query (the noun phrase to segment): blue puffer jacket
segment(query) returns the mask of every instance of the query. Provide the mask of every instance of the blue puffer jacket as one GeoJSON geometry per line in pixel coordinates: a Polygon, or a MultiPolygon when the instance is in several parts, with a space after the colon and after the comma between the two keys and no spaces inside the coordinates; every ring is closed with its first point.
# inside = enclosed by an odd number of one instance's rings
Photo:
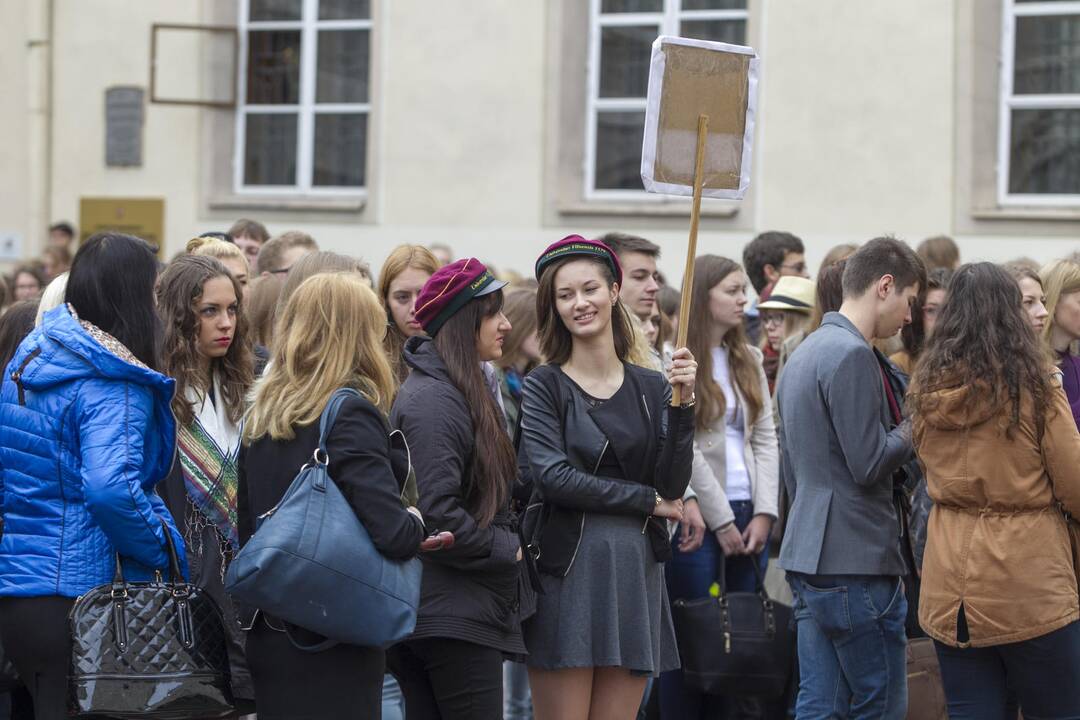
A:
{"type": "Polygon", "coordinates": [[[153,487],[169,473],[175,446],[175,421],[170,408],[175,381],[138,364],[119,343],[112,353],[86,330],[64,305],[46,314],[44,323],[23,341],[4,374],[0,388],[0,506],[4,522],[0,550],[0,596],[78,596],[93,587],[111,581],[118,551],[128,580],[149,580],[155,568],[168,568],[165,534],[160,518],[165,520],[175,540],[182,565],[186,562],[182,541],[164,504],[153,487]]]}

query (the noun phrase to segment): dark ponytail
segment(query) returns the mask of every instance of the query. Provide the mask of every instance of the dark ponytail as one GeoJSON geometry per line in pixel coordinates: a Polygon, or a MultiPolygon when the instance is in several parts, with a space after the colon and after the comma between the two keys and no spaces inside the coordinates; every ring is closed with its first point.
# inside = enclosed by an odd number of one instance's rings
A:
{"type": "Polygon", "coordinates": [[[475,443],[471,473],[472,481],[465,494],[466,505],[481,527],[487,527],[499,511],[506,507],[516,470],[516,456],[505,427],[504,418],[485,380],[476,348],[477,337],[481,321],[499,312],[503,303],[502,290],[471,300],[444,324],[433,340],[436,349],[447,369],[452,383],[464,396],[472,420],[475,443]]]}

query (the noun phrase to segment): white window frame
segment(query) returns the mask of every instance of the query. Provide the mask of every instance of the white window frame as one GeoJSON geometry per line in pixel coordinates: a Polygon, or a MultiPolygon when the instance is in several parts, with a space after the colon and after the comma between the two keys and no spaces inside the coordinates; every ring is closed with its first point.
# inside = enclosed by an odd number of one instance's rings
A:
{"type": "Polygon", "coordinates": [[[365,143],[369,146],[364,161],[369,159],[371,125],[370,76],[373,23],[370,18],[361,20],[318,20],[318,0],[302,0],[302,19],[293,21],[249,21],[250,0],[238,0],[239,74],[235,132],[236,141],[233,185],[239,195],[367,198],[368,174],[365,170],[365,186],[312,186],[315,116],[323,113],[368,115],[365,143]],[[298,105],[247,105],[246,100],[246,85],[249,30],[299,30],[301,34],[300,61],[300,92],[298,105]],[[315,103],[319,30],[369,30],[369,103],[315,103]],[[246,185],[244,179],[246,116],[253,114],[275,114],[298,114],[297,181],[296,185],[246,185]]]}
{"type": "Polygon", "coordinates": [[[742,20],[749,23],[749,8],[736,10],[703,10],[685,11],[681,10],[682,0],[662,0],[663,12],[601,14],[601,0],[590,0],[587,72],[586,125],[586,137],[584,159],[584,196],[587,201],[618,201],[665,202],[671,200],[665,196],[640,190],[610,189],[596,189],[595,171],[598,115],[600,111],[646,111],[646,98],[599,98],[601,35],[603,29],[608,27],[654,25],[658,27],[658,35],[678,35],[681,20],[742,20]]]}
{"type": "Polygon", "coordinates": [[[1013,109],[1080,109],[1080,94],[1035,94],[1013,95],[1013,85],[1015,54],[1015,30],[1017,17],[1080,15],[1080,1],[1018,3],[1013,0],[1004,0],[1002,39],[1002,54],[999,107],[998,163],[997,192],[999,204],[1003,206],[1080,207],[1080,194],[1059,194],[1009,193],[1009,184],[1011,157],[1011,117],[1013,109]]]}

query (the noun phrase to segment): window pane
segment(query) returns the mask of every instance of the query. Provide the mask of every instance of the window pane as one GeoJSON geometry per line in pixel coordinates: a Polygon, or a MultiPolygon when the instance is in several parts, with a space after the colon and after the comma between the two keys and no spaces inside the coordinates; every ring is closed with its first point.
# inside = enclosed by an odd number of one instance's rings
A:
{"type": "Polygon", "coordinates": [[[602,0],[601,7],[601,13],[649,12],[661,12],[663,9],[663,0],[602,0]]]}
{"type": "Polygon", "coordinates": [[[370,19],[370,0],[319,0],[319,20],[360,19],[370,19]]]}
{"type": "Polygon", "coordinates": [[[1039,93],[1080,93],[1080,15],[1067,16],[1021,17],[1016,19],[1016,43],[1014,71],[1014,92],[1018,94],[1039,93]]]}
{"type": "Polygon", "coordinates": [[[643,189],[640,174],[641,151],[645,116],[643,112],[599,112],[597,121],[595,183],[597,189],[628,189],[639,190],[643,189]]]}
{"type": "Polygon", "coordinates": [[[302,12],[302,0],[250,0],[250,7],[249,20],[254,21],[277,21],[300,20],[302,12]]]}
{"type": "Polygon", "coordinates": [[[316,103],[362,103],[368,101],[369,30],[319,31],[316,94],[316,103]]]}
{"type": "Polygon", "coordinates": [[[628,27],[608,27],[602,29],[601,36],[600,84],[599,91],[600,97],[646,97],[652,43],[659,34],[657,25],[628,27]]]}
{"type": "Polygon", "coordinates": [[[1080,109],[1026,110],[1012,110],[1009,192],[1023,194],[1027,193],[1080,194],[1080,109]]]}
{"type": "Polygon", "coordinates": [[[716,10],[747,9],[747,0],[682,0],[681,8],[685,11],[690,10],[716,10]]]}
{"type": "Polygon", "coordinates": [[[300,31],[251,31],[248,35],[249,44],[247,76],[247,104],[296,104],[299,100],[300,31]]]}
{"type": "Polygon", "coordinates": [[[367,114],[316,114],[315,120],[313,186],[363,187],[365,182],[367,114]]]}
{"type": "Polygon", "coordinates": [[[699,21],[682,21],[681,26],[681,36],[689,38],[721,42],[738,45],[745,45],[746,21],[742,20],[701,20],[699,21]]]}
{"type": "Polygon", "coordinates": [[[291,186],[296,184],[297,126],[297,114],[248,114],[246,120],[244,179],[245,185],[280,185],[291,186]]]}

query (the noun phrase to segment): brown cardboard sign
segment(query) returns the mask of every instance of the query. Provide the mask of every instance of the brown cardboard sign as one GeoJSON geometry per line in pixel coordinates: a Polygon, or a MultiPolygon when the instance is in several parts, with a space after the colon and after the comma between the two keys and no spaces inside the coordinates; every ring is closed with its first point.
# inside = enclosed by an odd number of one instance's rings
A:
{"type": "Polygon", "coordinates": [[[693,195],[698,117],[708,116],[708,132],[705,145],[702,193],[704,197],[740,199],[749,185],[754,117],[756,107],[757,57],[751,48],[721,43],[662,36],[653,44],[641,170],[644,187],[651,192],[688,196],[693,195]]]}

